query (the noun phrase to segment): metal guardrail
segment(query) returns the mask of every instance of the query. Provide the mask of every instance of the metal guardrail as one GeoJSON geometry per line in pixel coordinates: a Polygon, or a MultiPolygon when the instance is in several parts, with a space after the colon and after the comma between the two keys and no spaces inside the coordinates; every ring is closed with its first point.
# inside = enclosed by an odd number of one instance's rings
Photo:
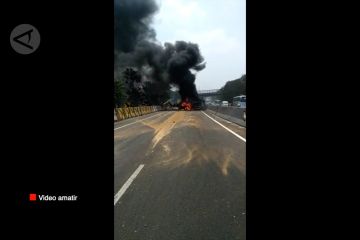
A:
{"type": "Polygon", "coordinates": [[[160,110],[160,106],[141,106],[137,107],[130,107],[118,108],[114,109],[114,121],[120,121],[126,119],[143,115],[150,113],[155,112],[160,110]]]}

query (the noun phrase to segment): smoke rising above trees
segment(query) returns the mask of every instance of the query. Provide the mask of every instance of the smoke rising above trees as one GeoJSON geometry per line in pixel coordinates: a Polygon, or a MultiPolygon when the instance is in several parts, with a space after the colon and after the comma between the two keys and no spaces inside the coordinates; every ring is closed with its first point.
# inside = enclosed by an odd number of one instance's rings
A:
{"type": "Polygon", "coordinates": [[[203,70],[205,67],[204,59],[197,44],[181,41],[177,41],[173,44],[168,42],[162,45],[156,40],[156,32],[151,26],[153,17],[159,10],[159,8],[154,0],[115,0],[114,45],[115,81],[124,81],[125,88],[128,95],[135,95],[127,99],[133,104],[159,104],[168,98],[168,92],[173,84],[177,86],[182,99],[188,98],[198,100],[198,96],[195,83],[196,76],[196,72],[203,70]],[[126,76],[127,67],[135,71],[138,77],[133,79],[126,76]]]}

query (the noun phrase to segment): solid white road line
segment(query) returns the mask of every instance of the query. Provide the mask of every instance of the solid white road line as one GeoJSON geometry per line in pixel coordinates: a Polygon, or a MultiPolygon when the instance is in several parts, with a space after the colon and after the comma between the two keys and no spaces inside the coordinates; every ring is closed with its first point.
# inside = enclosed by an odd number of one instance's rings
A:
{"type": "Polygon", "coordinates": [[[209,116],[209,115],[202,111],[202,113],[206,115],[209,118],[216,123],[221,126],[228,131],[243,141],[246,142],[246,139],[236,133],[219,122],[213,118],[209,116]]]}
{"type": "Polygon", "coordinates": [[[224,119],[216,115],[212,114],[214,116],[217,118],[222,120],[239,128],[243,128],[241,129],[245,128],[239,125],[224,119]]]}
{"type": "Polygon", "coordinates": [[[114,197],[114,207],[116,204],[131,184],[133,181],[137,176],[144,166],[144,164],[141,164],[130,177],[125,183],[114,197]]]}
{"type": "Polygon", "coordinates": [[[126,124],[122,126],[115,128],[114,131],[118,129],[120,129],[127,126],[137,123],[143,121],[147,119],[149,119],[155,116],[157,116],[163,113],[159,113],[154,115],[153,115],[149,117],[142,119],[136,121],[128,124],[126,124]]]}

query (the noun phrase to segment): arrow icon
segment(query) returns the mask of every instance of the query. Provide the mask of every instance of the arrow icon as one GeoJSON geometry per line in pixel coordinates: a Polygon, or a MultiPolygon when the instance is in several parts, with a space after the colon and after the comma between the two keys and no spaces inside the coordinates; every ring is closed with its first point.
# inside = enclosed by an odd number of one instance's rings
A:
{"type": "Polygon", "coordinates": [[[32,46],[28,44],[31,40],[31,34],[33,31],[33,29],[31,29],[13,38],[13,41],[17,42],[17,43],[22,45],[28,48],[33,49],[33,47],[32,46]],[[25,37],[23,36],[28,36],[28,40],[26,44],[25,42],[23,41],[19,39],[25,37]]]}

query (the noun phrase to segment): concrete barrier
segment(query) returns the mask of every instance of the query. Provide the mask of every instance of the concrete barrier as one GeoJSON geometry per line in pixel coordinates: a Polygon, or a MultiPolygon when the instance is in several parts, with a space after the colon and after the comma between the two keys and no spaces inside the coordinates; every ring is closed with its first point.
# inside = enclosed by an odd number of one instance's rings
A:
{"type": "Polygon", "coordinates": [[[140,106],[136,107],[128,107],[118,108],[114,109],[114,121],[119,121],[130,118],[144,115],[150,113],[158,111],[161,109],[160,106],[140,106]]]}
{"type": "Polygon", "coordinates": [[[209,106],[206,108],[214,114],[222,118],[227,120],[238,124],[242,126],[246,127],[246,119],[244,119],[244,112],[246,112],[246,108],[232,107],[213,106],[209,106]]]}

